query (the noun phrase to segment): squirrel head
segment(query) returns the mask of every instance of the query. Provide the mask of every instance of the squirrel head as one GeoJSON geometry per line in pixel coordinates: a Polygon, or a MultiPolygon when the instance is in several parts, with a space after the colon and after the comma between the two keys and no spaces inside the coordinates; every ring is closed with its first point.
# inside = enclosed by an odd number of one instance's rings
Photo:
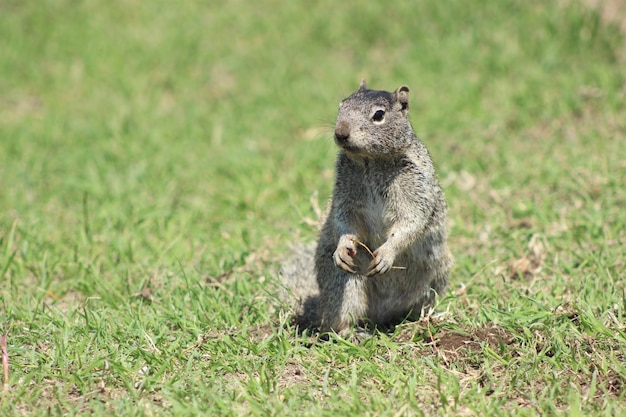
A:
{"type": "Polygon", "coordinates": [[[340,103],[334,134],[335,143],[349,156],[362,157],[389,157],[400,154],[410,146],[415,137],[408,118],[409,100],[409,87],[402,85],[393,92],[368,90],[364,79],[358,90],[340,103]]]}

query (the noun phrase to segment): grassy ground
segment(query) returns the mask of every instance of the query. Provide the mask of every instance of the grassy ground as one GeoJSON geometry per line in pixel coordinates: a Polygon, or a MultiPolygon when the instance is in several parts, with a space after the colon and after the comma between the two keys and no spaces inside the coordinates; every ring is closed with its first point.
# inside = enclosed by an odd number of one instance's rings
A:
{"type": "Polygon", "coordinates": [[[0,332],[6,334],[10,373],[0,397],[1,415],[344,415],[615,415],[626,412],[626,256],[626,43],[617,23],[603,22],[600,13],[572,2],[426,0],[400,3],[233,1],[223,2],[57,1],[29,2],[5,0],[0,5],[0,332]],[[406,82],[412,88],[412,123],[432,152],[450,207],[451,247],[457,259],[448,295],[439,302],[436,317],[398,326],[393,334],[380,334],[357,345],[338,339],[326,344],[296,333],[271,292],[277,264],[291,243],[314,239],[315,232],[306,219],[315,218],[311,197],[322,205],[331,190],[335,149],[330,135],[338,101],[356,89],[362,76],[371,88],[391,90],[406,82]]]}

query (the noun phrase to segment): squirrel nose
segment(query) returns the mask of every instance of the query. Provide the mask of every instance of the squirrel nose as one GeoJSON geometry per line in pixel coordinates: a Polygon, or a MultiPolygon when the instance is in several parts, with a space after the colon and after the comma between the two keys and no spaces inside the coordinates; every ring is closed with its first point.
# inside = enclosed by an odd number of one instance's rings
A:
{"type": "Polygon", "coordinates": [[[339,143],[346,143],[350,136],[350,127],[348,123],[342,121],[337,124],[334,133],[336,142],[339,143]]]}

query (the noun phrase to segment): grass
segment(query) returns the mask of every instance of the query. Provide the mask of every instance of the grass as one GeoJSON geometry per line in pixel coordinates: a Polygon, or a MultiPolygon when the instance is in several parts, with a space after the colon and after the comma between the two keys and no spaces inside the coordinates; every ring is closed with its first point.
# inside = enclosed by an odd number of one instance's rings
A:
{"type": "Polygon", "coordinates": [[[431,415],[618,415],[626,411],[626,301],[624,280],[626,232],[626,89],[624,35],[597,11],[574,2],[435,1],[395,4],[318,1],[313,3],[232,0],[228,2],[50,1],[35,3],[5,0],[0,5],[0,332],[7,335],[10,374],[0,397],[1,415],[431,415]],[[322,205],[331,191],[335,150],[330,136],[338,101],[357,88],[362,76],[372,88],[391,90],[406,82],[411,88],[412,122],[433,155],[450,207],[451,247],[457,259],[448,294],[440,300],[435,317],[399,325],[392,334],[379,334],[357,345],[334,337],[328,344],[294,331],[273,292],[276,270],[290,244],[316,238],[306,219],[315,217],[311,196],[322,205]]]}

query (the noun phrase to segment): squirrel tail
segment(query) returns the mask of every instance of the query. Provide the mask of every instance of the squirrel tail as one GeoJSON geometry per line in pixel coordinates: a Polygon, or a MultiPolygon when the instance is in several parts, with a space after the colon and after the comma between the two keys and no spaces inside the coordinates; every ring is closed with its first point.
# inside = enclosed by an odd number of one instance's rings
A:
{"type": "Polygon", "coordinates": [[[286,262],[282,264],[279,274],[283,287],[283,291],[281,291],[281,299],[287,303],[294,311],[295,324],[303,328],[314,328],[319,326],[319,289],[315,274],[315,262],[314,258],[316,249],[315,241],[307,244],[296,246],[291,249],[291,255],[286,262]]]}

